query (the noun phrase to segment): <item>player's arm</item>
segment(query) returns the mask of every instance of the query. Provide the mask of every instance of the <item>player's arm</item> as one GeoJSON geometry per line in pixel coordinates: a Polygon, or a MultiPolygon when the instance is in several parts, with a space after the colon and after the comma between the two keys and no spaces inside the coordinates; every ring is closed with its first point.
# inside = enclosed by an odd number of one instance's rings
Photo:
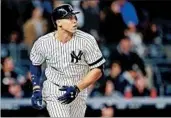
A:
{"type": "Polygon", "coordinates": [[[40,85],[41,71],[41,65],[33,65],[31,62],[30,67],[31,77],[33,88],[32,87],[33,91],[31,99],[32,105],[35,109],[39,109],[40,110],[44,108],[43,104],[42,103],[42,94],[40,85]]]}
{"type": "Polygon", "coordinates": [[[93,38],[95,37],[91,37],[87,42],[86,44],[85,51],[85,59],[90,68],[90,70],[86,76],[76,85],[79,89],[81,91],[88,87],[90,85],[94,83],[102,76],[103,70],[103,66],[105,62],[105,59],[104,59],[102,54],[99,48],[95,39],[93,38]]]}
{"type": "Polygon", "coordinates": [[[101,77],[103,72],[102,73],[103,69],[103,65],[102,65],[98,67],[93,69],[90,71],[89,72],[82,80],[83,81],[81,81],[76,85],[79,89],[81,91],[88,87],[89,86],[94,83],[101,77]]]}
{"type": "Polygon", "coordinates": [[[98,66],[100,67],[94,68],[83,78],[81,82],[78,83],[78,85],[70,86],[64,86],[58,90],[65,91],[67,92],[63,95],[59,97],[58,98],[59,101],[62,101],[62,104],[68,104],[72,102],[77,96],[79,92],[80,92],[84,89],[88,87],[90,85],[95,82],[100,78],[102,74],[102,70],[103,66],[98,66]]]}
{"type": "Polygon", "coordinates": [[[41,39],[39,39],[35,41],[31,50],[30,55],[30,61],[31,59],[30,67],[31,77],[32,81],[33,89],[40,87],[40,83],[41,71],[41,66],[45,60],[44,52],[43,48],[44,49],[42,45],[43,45],[43,43],[41,39]]]}
{"type": "Polygon", "coordinates": [[[38,40],[34,42],[36,43],[34,43],[30,53],[30,61],[31,59],[30,68],[31,77],[33,88],[33,93],[31,99],[33,107],[37,109],[41,109],[43,108],[42,101],[42,96],[40,84],[41,74],[42,73],[41,70],[41,66],[44,61],[45,61],[45,57],[43,52],[45,52],[41,49],[43,49],[42,46],[42,41],[38,39],[38,40]]]}
{"type": "Polygon", "coordinates": [[[40,90],[40,80],[42,71],[41,70],[41,65],[33,65],[31,62],[30,65],[30,70],[32,83],[33,87],[33,91],[36,90],[40,90]]]}

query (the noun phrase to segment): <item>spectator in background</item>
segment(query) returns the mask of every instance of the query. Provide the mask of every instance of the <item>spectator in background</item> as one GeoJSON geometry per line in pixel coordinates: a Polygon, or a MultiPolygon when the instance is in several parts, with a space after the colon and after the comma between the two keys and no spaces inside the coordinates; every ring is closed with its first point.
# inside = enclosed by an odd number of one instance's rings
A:
{"type": "Polygon", "coordinates": [[[53,4],[51,0],[43,0],[43,4],[42,2],[44,10],[48,13],[51,14],[51,13],[53,9],[52,4],[53,4]]]}
{"type": "Polygon", "coordinates": [[[120,63],[121,62],[115,61],[112,63],[111,71],[110,74],[111,80],[117,79],[120,75],[121,73],[121,68],[122,70],[120,63]]]}
{"type": "Polygon", "coordinates": [[[150,89],[148,89],[147,84],[146,78],[145,78],[139,73],[135,79],[135,83],[131,90],[130,91],[132,95],[130,96],[135,97],[142,97],[149,96],[155,98],[157,95],[156,90],[154,88],[150,89]]]}
{"type": "Polygon", "coordinates": [[[8,94],[8,88],[10,84],[14,84],[18,75],[14,70],[14,64],[12,58],[8,57],[7,57],[3,59],[1,63],[2,63],[1,76],[1,84],[2,90],[1,92],[2,96],[6,94],[7,92],[8,94]]]}
{"type": "Polygon", "coordinates": [[[118,82],[120,86],[120,88],[118,88],[119,90],[124,96],[129,97],[131,96],[129,95],[133,96],[132,95],[127,93],[130,92],[130,91],[134,85],[135,83],[135,79],[137,76],[138,70],[138,66],[137,65],[133,65],[131,66],[127,69],[127,70],[122,73],[122,74],[119,78],[119,82],[118,82]]]}
{"type": "Polygon", "coordinates": [[[112,81],[111,80],[107,80],[106,84],[105,91],[104,95],[109,97],[113,95],[114,93],[114,85],[112,81]]]}
{"type": "Polygon", "coordinates": [[[146,30],[144,34],[144,39],[143,37],[144,43],[148,45],[149,44],[154,44],[152,43],[161,44],[162,43],[160,35],[159,30],[156,24],[154,23],[150,23],[148,28],[146,30]]]}
{"type": "Polygon", "coordinates": [[[118,44],[120,40],[124,35],[124,30],[128,27],[130,23],[135,23],[133,24],[137,25],[139,21],[137,16],[136,11],[134,7],[131,3],[126,0],[115,0],[117,1],[113,1],[110,7],[110,9],[106,11],[105,20],[106,21],[102,22],[101,31],[100,31],[104,36],[105,40],[106,38],[106,43],[109,45],[114,44],[118,44]]]}
{"type": "Polygon", "coordinates": [[[98,35],[100,19],[99,14],[99,7],[98,2],[99,4],[98,0],[84,0],[80,2],[80,7],[83,13],[84,17],[84,24],[82,28],[80,29],[91,34],[98,40],[99,39],[98,35]]]}
{"type": "Polygon", "coordinates": [[[131,2],[128,2],[128,0],[117,0],[116,3],[117,1],[117,5],[118,3],[120,7],[120,11],[124,22],[128,27],[130,23],[132,23],[136,25],[138,25],[139,21],[136,11],[135,7],[133,6],[131,2]]]}
{"type": "Polygon", "coordinates": [[[111,58],[112,61],[116,61],[120,63],[121,65],[121,73],[127,70],[131,67],[133,66],[131,65],[137,64],[144,76],[146,76],[145,65],[143,59],[136,54],[136,53],[131,51],[132,48],[131,41],[129,38],[130,37],[123,37],[120,42],[118,46],[117,45],[116,50],[112,51],[111,58]]]}
{"type": "Polygon", "coordinates": [[[152,39],[155,45],[156,44],[162,44],[161,33],[160,35],[159,29],[157,25],[158,24],[152,23],[151,26],[151,32],[152,30],[151,35],[149,34],[150,39],[152,39]]]}
{"type": "Polygon", "coordinates": [[[33,3],[34,7],[41,7],[43,10],[44,11],[50,14],[51,14],[53,8],[52,7],[52,1],[50,0],[32,0],[32,5],[33,3]]]}
{"type": "Polygon", "coordinates": [[[30,49],[33,43],[37,38],[41,36],[47,32],[47,28],[48,28],[46,19],[44,19],[42,15],[43,15],[42,8],[40,7],[35,7],[32,12],[32,15],[30,19],[26,21],[26,22],[23,27],[24,33],[24,41],[25,45],[27,45],[29,49],[30,49]]]}
{"type": "Polygon", "coordinates": [[[105,104],[103,108],[101,110],[101,117],[114,117],[114,110],[113,106],[110,106],[105,104]]]}
{"type": "Polygon", "coordinates": [[[9,53],[9,54],[13,59],[13,60],[15,64],[18,60],[16,59],[18,59],[17,55],[18,57],[18,48],[17,48],[19,43],[21,40],[19,34],[19,32],[15,31],[14,31],[10,34],[8,47],[9,53]]]}
{"type": "Polygon", "coordinates": [[[34,7],[38,7],[42,8],[43,15],[46,19],[48,23],[48,28],[47,32],[50,32],[54,30],[54,28],[53,24],[51,20],[51,15],[53,8],[53,1],[51,0],[32,0],[32,3],[34,7]]]}
{"type": "Polygon", "coordinates": [[[104,36],[105,42],[110,49],[114,49],[112,48],[114,47],[119,43],[121,39],[124,35],[124,31],[126,27],[126,26],[122,18],[120,11],[120,6],[114,1],[113,1],[110,6],[110,7],[105,9],[105,7],[101,13],[101,17],[103,21],[101,25],[100,32],[102,33],[99,35],[104,36]]]}
{"type": "Polygon", "coordinates": [[[1,80],[2,92],[2,96],[6,95],[8,92],[9,86],[12,84],[18,83],[20,84],[24,84],[25,82],[25,78],[17,73],[15,71],[13,59],[9,57],[7,57],[3,59],[1,63],[2,63],[1,76],[1,80]]]}
{"type": "Polygon", "coordinates": [[[8,57],[6,56],[11,56],[15,62],[17,59],[17,45],[21,42],[21,38],[19,32],[15,30],[13,31],[12,31],[6,39],[5,39],[7,43],[6,44],[2,43],[1,48],[1,58],[8,57]]]}
{"type": "Polygon", "coordinates": [[[9,87],[8,91],[9,91],[5,97],[15,98],[16,99],[20,99],[24,97],[24,91],[22,89],[20,84],[16,83],[12,84],[10,84],[9,87]]]}
{"type": "Polygon", "coordinates": [[[19,44],[21,41],[21,35],[17,30],[16,32],[15,30],[11,32],[9,39],[8,39],[10,43],[12,43],[19,44]]]}
{"type": "Polygon", "coordinates": [[[144,77],[139,74],[136,78],[135,81],[135,85],[132,89],[132,95],[135,96],[149,96],[150,95],[150,91],[146,88],[147,86],[146,85],[145,78],[142,78],[144,77]]]}
{"type": "Polygon", "coordinates": [[[118,61],[114,61],[111,66],[110,73],[111,74],[107,77],[105,78],[108,80],[112,81],[114,85],[114,88],[116,91],[119,90],[120,87],[119,78],[121,74],[121,69],[122,71],[120,63],[118,61]]]}
{"type": "Polygon", "coordinates": [[[166,58],[166,52],[164,52],[164,46],[162,44],[162,40],[161,35],[159,31],[159,29],[155,23],[151,23],[149,28],[148,28],[144,37],[144,39],[145,43],[149,46],[148,49],[148,55],[146,55],[150,58],[159,58],[157,59],[162,58],[160,59],[165,58],[166,58]]]}
{"type": "Polygon", "coordinates": [[[132,50],[135,52],[142,58],[145,56],[145,47],[143,43],[142,36],[142,34],[141,33],[137,31],[136,25],[134,23],[130,23],[128,26],[128,29],[125,30],[125,36],[128,36],[130,38],[132,45],[132,50]]]}
{"type": "Polygon", "coordinates": [[[21,36],[22,34],[18,31],[15,30],[11,32],[11,33],[6,40],[8,41],[8,44],[2,44],[1,49],[2,50],[1,53],[2,53],[1,56],[2,58],[8,56],[12,57],[13,60],[15,65],[17,66],[22,64],[22,61],[20,60],[28,60],[28,51],[26,47],[22,41],[22,36],[21,36]]]}
{"type": "Polygon", "coordinates": [[[119,63],[117,62],[113,62],[113,63],[110,70],[110,75],[105,78],[105,79],[103,78],[99,79],[96,83],[96,85],[94,85],[94,84],[90,86],[90,95],[89,95],[90,97],[97,96],[107,96],[120,97],[121,95],[122,94],[118,93],[119,88],[121,87],[118,80],[120,79],[118,79],[119,77],[121,72],[121,68],[119,63]]]}

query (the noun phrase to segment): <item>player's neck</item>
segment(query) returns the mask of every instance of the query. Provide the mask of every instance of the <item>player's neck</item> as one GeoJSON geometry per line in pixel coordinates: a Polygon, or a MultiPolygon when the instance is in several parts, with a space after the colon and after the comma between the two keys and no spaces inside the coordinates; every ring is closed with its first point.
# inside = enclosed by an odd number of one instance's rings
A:
{"type": "Polygon", "coordinates": [[[72,39],[73,33],[67,32],[63,30],[57,30],[56,34],[55,35],[56,39],[62,42],[63,43],[65,43],[72,39]]]}

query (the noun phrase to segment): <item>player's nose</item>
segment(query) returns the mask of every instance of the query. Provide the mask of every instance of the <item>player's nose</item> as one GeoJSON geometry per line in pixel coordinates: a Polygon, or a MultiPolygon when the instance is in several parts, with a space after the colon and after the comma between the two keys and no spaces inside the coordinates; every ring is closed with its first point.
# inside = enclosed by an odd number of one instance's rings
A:
{"type": "Polygon", "coordinates": [[[77,22],[76,18],[73,18],[72,20],[75,25],[77,22]]]}

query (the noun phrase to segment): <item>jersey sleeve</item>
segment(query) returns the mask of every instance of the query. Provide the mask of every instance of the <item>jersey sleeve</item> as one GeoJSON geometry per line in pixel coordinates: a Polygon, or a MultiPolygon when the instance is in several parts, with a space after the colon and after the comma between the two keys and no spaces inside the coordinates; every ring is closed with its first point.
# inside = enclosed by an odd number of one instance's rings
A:
{"type": "Polygon", "coordinates": [[[100,50],[96,41],[94,37],[92,37],[92,38],[88,40],[86,44],[85,55],[85,59],[87,63],[90,67],[90,69],[92,69],[100,66],[104,64],[106,60],[104,58],[101,51],[100,50]]]}
{"type": "Polygon", "coordinates": [[[34,42],[33,46],[30,53],[30,59],[33,65],[41,65],[45,60],[45,58],[42,45],[42,42],[39,38],[38,40],[34,42]]]}

